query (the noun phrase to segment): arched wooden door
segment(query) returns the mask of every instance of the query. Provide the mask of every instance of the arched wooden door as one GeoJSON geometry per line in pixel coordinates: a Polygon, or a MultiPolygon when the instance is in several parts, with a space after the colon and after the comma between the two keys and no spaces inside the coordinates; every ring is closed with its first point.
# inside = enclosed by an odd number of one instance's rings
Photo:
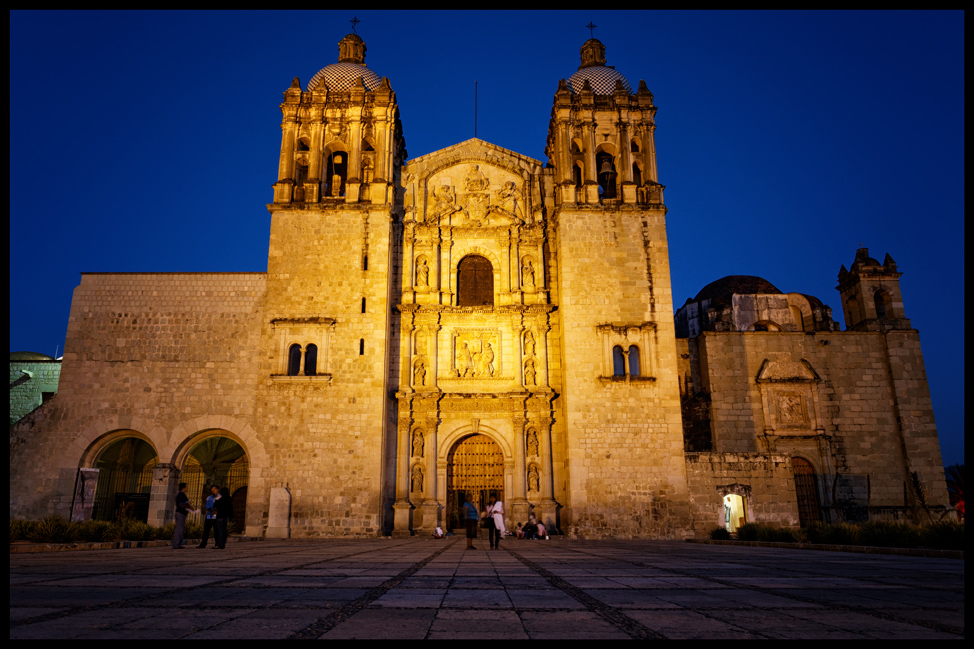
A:
{"type": "Polygon", "coordinates": [[[476,505],[482,514],[485,509],[490,495],[503,501],[503,455],[498,445],[486,435],[476,434],[463,439],[455,445],[448,455],[447,476],[447,524],[449,529],[456,529],[463,525],[463,514],[461,510],[465,496],[469,494],[472,503],[476,505]]]}
{"type": "Polygon", "coordinates": [[[792,466],[794,475],[798,506],[800,526],[805,528],[811,523],[820,520],[818,497],[815,482],[813,466],[806,460],[795,456],[792,460],[792,466]]]}

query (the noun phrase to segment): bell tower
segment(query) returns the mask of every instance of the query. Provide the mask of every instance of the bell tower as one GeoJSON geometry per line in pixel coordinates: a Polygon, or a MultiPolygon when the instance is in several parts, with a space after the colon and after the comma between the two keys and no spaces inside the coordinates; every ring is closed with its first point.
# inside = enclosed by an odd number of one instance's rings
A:
{"type": "Polygon", "coordinates": [[[837,290],[840,292],[847,331],[885,331],[897,329],[912,329],[910,322],[905,316],[899,281],[901,275],[892,257],[887,253],[882,264],[869,256],[867,248],[861,247],[857,251],[850,271],[843,264],[839,270],[837,290]]]}
{"type": "Polygon", "coordinates": [[[552,274],[556,279],[553,301],[557,304],[560,324],[563,415],[552,435],[564,441],[564,464],[570,498],[563,511],[566,527],[579,536],[598,535],[608,520],[619,527],[617,533],[654,538],[681,538],[690,517],[683,444],[674,325],[662,185],[658,183],[654,134],[656,106],[644,80],[635,92],[622,74],[606,64],[605,46],[593,37],[582,46],[579,70],[557,84],[545,147],[553,185],[553,206],[549,227],[555,250],[552,274]],[[644,511],[647,515],[633,518],[632,511],[644,511]]]}
{"type": "Polygon", "coordinates": [[[292,494],[291,527],[320,528],[321,521],[350,521],[350,527],[380,535],[391,526],[392,484],[395,476],[382,468],[394,460],[395,444],[385,437],[395,433],[395,410],[388,383],[398,338],[391,317],[401,264],[401,195],[396,189],[406,152],[397,103],[389,81],[365,66],[365,43],[357,34],[349,34],[339,42],[339,60],[317,71],[304,89],[296,77],[284,93],[281,150],[272,204],[268,204],[271,222],[258,375],[258,426],[282,440],[281,455],[299,458],[306,476],[266,475],[275,488],[300,482],[306,486],[292,494]],[[344,494],[341,504],[321,494],[344,494]]]}

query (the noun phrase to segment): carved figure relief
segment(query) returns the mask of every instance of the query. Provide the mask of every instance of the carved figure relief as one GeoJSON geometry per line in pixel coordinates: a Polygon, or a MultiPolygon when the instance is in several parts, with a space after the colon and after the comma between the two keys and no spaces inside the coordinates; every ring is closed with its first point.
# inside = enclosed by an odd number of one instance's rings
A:
{"type": "Polygon", "coordinates": [[[455,335],[455,363],[454,372],[457,377],[464,378],[487,378],[496,376],[494,364],[498,334],[494,332],[462,332],[455,335]]]}
{"type": "Polygon", "coordinates": [[[448,185],[443,185],[433,189],[432,193],[433,205],[429,215],[428,221],[433,222],[447,218],[453,213],[460,209],[455,205],[456,197],[454,188],[448,185]]]}
{"type": "Polygon", "coordinates": [[[525,334],[524,341],[524,353],[525,357],[529,357],[535,355],[535,349],[536,345],[535,338],[533,332],[529,331],[525,334]]]}
{"type": "Polygon", "coordinates": [[[422,492],[423,488],[424,476],[422,468],[419,464],[413,467],[411,478],[411,491],[416,492],[422,492]]]}
{"type": "Polygon", "coordinates": [[[535,271],[533,265],[533,259],[529,256],[527,256],[522,259],[522,286],[531,288],[535,287],[535,271]]]}
{"type": "Polygon", "coordinates": [[[416,286],[422,288],[429,288],[429,273],[430,271],[429,266],[425,257],[421,257],[417,262],[416,273],[416,286]]]}
{"type": "Polygon", "coordinates": [[[467,192],[478,192],[487,190],[489,186],[489,179],[479,170],[479,165],[474,164],[471,172],[467,174],[464,180],[464,185],[467,192]]]}
{"type": "Polygon", "coordinates": [[[779,415],[779,420],[782,425],[791,426],[798,426],[807,425],[808,421],[803,401],[802,395],[798,393],[790,392],[776,394],[777,407],[779,415]]]}
{"type": "Polygon", "coordinates": [[[539,444],[537,432],[533,429],[530,429],[527,437],[527,448],[529,456],[539,456],[539,444]]]}
{"type": "Polygon", "coordinates": [[[528,490],[536,492],[540,490],[540,479],[538,469],[536,465],[532,465],[529,469],[528,476],[528,490]]]}
{"type": "Polygon", "coordinates": [[[524,212],[522,208],[523,202],[523,197],[513,181],[506,181],[502,189],[498,191],[499,207],[517,219],[524,219],[524,212]]]}
{"type": "Polygon", "coordinates": [[[425,386],[426,377],[427,371],[425,358],[421,356],[414,361],[413,371],[414,375],[414,386],[425,386]]]}
{"type": "Polygon", "coordinates": [[[416,430],[413,435],[412,450],[412,455],[415,457],[423,457],[424,447],[424,433],[420,430],[416,430]]]}
{"type": "Polygon", "coordinates": [[[536,386],[536,364],[533,359],[529,359],[525,362],[524,369],[524,380],[525,386],[536,386]]]}
{"type": "Polygon", "coordinates": [[[372,182],[374,174],[374,164],[371,158],[366,158],[363,162],[362,180],[363,184],[368,184],[372,182]]]}

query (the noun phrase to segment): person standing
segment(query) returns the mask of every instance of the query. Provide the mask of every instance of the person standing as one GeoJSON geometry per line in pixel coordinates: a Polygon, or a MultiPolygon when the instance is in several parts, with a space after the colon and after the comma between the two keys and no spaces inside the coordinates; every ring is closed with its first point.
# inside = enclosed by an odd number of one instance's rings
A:
{"type": "Polygon", "coordinates": [[[489,500],[489,505],[485,512],[485,516],[492,518],[492,524],[488,524],[489,536],[489,540],[491,549],[499,549],[499,543],[505,534],[506,530],[503,519],[504,512],[502,501],[499,501],[492,495],[489,500]]]}
{"type": "Polygon", "coordinates": [[[205,516],[201,542],[196,548],[205,548],[207,544],[212,530],[214,536],[214,540],[216,539],[215,526],[216,516],[215,501],[219,496],[219,487],[213,484],[210,489],[211,493],[206,499],[205,506],[205,516]]]}
{"type": "Polygon", "coordinates": [[[183,539],[185,531],[185,523],[187,514],[193,511],[189,507],[189,499],[185,492],[187,488],[187,483],[178,483],[179,490],[176,497],[175,524],[175,528],[172,541],[172,549],[183,549],[183,539]]]}
{"type": "Polygon", "coordinates": [[[480,518],[479,513],[475,505],[469,500],[469,494],[465,494],[465,501],[463,506],[465,527],[466,527],[466,549],[477,549],[473,544],[473,539],[476,538],[480,518]]]}
{"type": "Polygon", "coordinates": [[[233,516],[233,508],[232,499],[227,487],[223,487],[219,493],[219,498],[215,500],[216,515],[215,526],[215,538],[216,542],[215,549],[224,549],[228,535],[228,524],[233,516]]]}

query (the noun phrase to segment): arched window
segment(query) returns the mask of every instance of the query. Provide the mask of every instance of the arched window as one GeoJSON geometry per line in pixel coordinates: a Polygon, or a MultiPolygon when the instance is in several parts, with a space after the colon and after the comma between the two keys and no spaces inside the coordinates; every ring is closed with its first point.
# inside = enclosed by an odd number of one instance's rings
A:
{"type": "Polygon", "coordinates": [[[296,376],[300,373],[301,357],[301,346],[298,344],[292,344],[289,349],[287,374],[290,376],[296,376]]]}
{"type": "Polygon", "coordinates": [[[301,185],[307,182],[308,176],[308,165],[304,163],[300,162],[297,164],[296,184],[301,185]]]}
{"type": "Polygon", "coordinates": [[[889,317],[889,302],[888,295],[884,290],[879,290],[874,294],[876,313],[876,318],[885,319],[889,317]]]}
{"type": "Polygon", "coordinates": [[[494,300],[494,285],[493,270],[490,261],[480,255],[470,255],[459,261],[457,273],[457,306],[493,306],[494,300]]]}
{"type": "Polygon", "coordinates": [[[794,323],[797,327],[798,331],[804,331],[804,321],[802,313],[800,307],[793,305],[789,305],[789,311],[791,312],[794,323]]]}
{"type": "Polygon", "coordinates": [[[629,347],[628,357],[629,371],[629,376],[640,376],[641,372],[640,355],[639,348],[634,345],[629,347]]]}
{"type": "Polygon", "coordinates": [[[327,159],[327,165],[325,182],[326,184],[326,196],[337,197],[344,196],[345,184],[347,177],[347,154],[341,150],[330,154],[327,159]]]}
{"type": "Polygon", "coordinates": [[[573,166],[574,182],[576,188],[580,188],[582,185],[583,172],[581,163],[575,163],[573,166]]]}
{"type": "Polygon", "coordinates": [[[794,474],[798,505],[800,526],[807,527],[810,523],[820,520],[818,495],[815,483],[814,470],[811,464],[802,457],[794,457],[791,462],[794,474]]]}
{"type": "Polygon", "coordinates": [[[301,137],[297,142],[297,151],[310,151],[309,140],[307,137],[301,137]]]}
{"type": "Polygon", "coordinates": [[[636,152],[638,153],[640,151],[639,144],[637,140],[633,139],[632,141],[631,139],[631,149],[630,147],[631,152],[636,152]]]}
{"type": "Polygon", "coordinates": [[[374,149],[370,142],[366,139],[362,139],[362,151],[365,152],[370,152],[374,151],[374,149]]]}
{"type": "Polygon", "coordinates": [[[596,155],[596,168],[598,171],[598,181],[602,198],[609,199],[616,197],[616,173],[612,154],[602,151],[596,155]]]}
{"type": "Polygon", "coordinates": [[[852,326],[856,324],[861,320],[857,302],[854,296],[850,296],[846,302],[846,308],[848,316],[848,326],[852,326]]]}
{"type": "Polygon", "coordinates": [[[625,376],[625,357],[621,346],[617,345],[613,347],[613,372],[614,376],[625,376]]]}
{"type": "Polygon", "coordinates": [[[641,169],[637,163],[633,163],[632,168],[632,174],[633,182],[638,186],[642,186],[641,169]]]}
{"type": "Polygon", "coordinates": [[[305,355],[304,374],[308,376],[315,376],[316,374],[317,346],[313,344],[308,344],[306,350],[305,355]]]}

